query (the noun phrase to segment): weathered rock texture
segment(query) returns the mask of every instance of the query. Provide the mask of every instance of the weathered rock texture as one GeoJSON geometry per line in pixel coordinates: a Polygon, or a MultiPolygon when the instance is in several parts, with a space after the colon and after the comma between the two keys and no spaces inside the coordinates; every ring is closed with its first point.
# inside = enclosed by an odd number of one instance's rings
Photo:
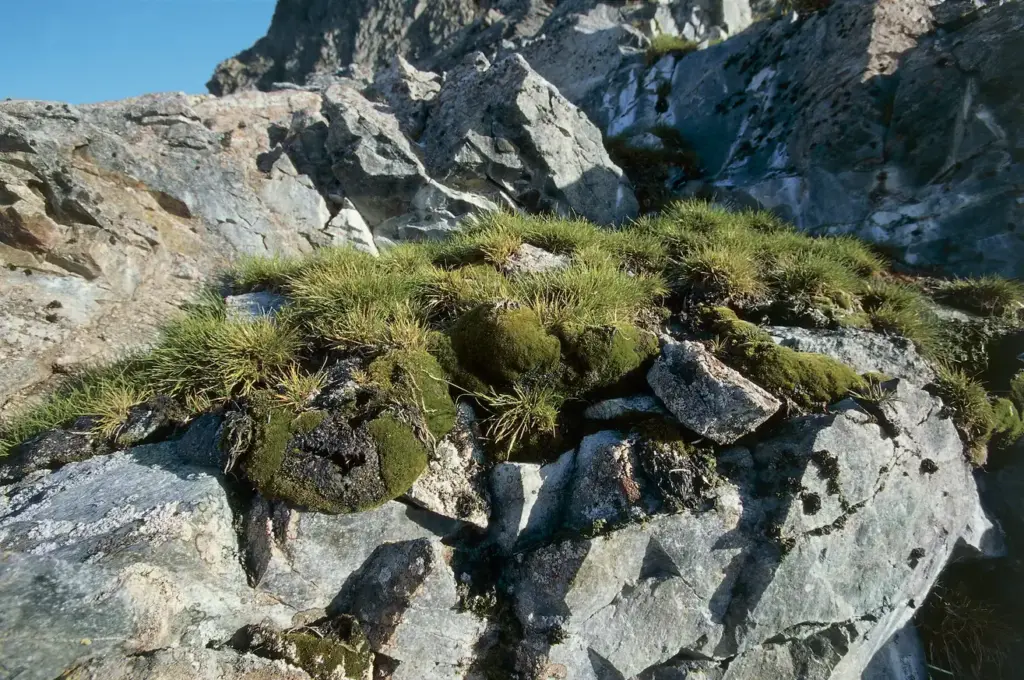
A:
{"type": "Polygon", "coordinates": [[[572,678],[657,677],[675,666],[674,658],[707,658],[720,661],[721,678],[857,678],[873,656],[913,614],[963,533],[978,496],[953,423],[938,416],[938,400],[901,382],[897,400],[884,406],[879,422],[847,401],[831,413],[794,420],[751,453],[739,450],[722,457],[720,467],[728,479],[720,485],[713,509],[660,517],[595,539],[569,539],[535,550],[516,568],[515,609],[526,635],[519,663],[535,678],[561,672],[572,678]]]}
{"type": "Polygon", "coordinates": [[[755,201],[779,211],[803,228],[820,233],[851,233],[878,243],[912,264],[937,266],[959,274],[998,272],[1016,277],[1024,274],[1020,225],[1023,219],[1019,188],[1024,169],[1019,153],[1022,119],[1020,70],[1007,66],[1024,47],[1024,5],[1018,2],[992,3],[987,10],[949,13],[945,4],[922,0],[837,0],[828,10],[796,20],[763,23],[721,44],[679,59],[667,57],[651,68],[629,67],[627,76],[610,74],[611,82],[628,82],[608,95],[598,109],[583,108],[611,134],[637,135],[664,124],[674,128],[691,144],[706,171],[706,180],[690,189],[741,203],[755,201]]]}

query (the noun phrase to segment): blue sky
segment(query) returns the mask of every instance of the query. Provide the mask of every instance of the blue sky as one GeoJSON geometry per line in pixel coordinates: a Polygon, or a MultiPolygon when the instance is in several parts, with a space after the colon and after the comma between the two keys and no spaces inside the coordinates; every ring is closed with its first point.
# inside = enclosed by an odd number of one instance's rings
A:
{"type": "Polygon", "coordinates": [[[41,99],[67,101],[77,104],[104,101],[160,91],[206,92],[205,85],[218,62],[247,47],[267,32],[276,0],[0,0],[0,98],[41,99]]]}

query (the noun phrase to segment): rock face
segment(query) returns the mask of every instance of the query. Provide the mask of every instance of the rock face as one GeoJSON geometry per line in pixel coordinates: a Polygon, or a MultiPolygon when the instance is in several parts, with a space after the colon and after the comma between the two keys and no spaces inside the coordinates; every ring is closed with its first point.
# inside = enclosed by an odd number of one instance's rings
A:
{"type": "Polygon", "coordinates": [[[351,79],[327,78],[318,89],[242,93],[221,98],[169,94],[81,107],[25,101],[0,102],[0,263],[0,411],[15,397],[47,389],[53,372],[66,373],[151,341],[157,326],[231,260],[243,255],[297,255],[325,245],[348,245],[375,254],[379,245],[447,237],[471,213],[494,211],[500,206],[576,213],[610,225],[636,215],[637,205],[631,189],[602,146],[600,130],[517,56],[484,70],[471,66],[447,81],[400,63],[372,87],[351,79]],[[411,125],[423,128],[421,143],[413,142],[411,125]]]}
{"type": "Polygon", "coordinates": [[[310,179],[298,173],[287,155],[272,156],[269,130],[278,124],[287,127],[294,116],[319,115],[320,97],[307,92],[249,93],[226,99],[177,95],[155,95],[119,102],[79,107],[39,102],[0,102],[0,261],[0,401],[0,408],[16,394],[43,386],[53,370],[67,371],[88,361],[108,359],[151,339],[154,328],[212,272],[240,254],[299,254],[324,241],[322,231],[331,213],[310,179]]]}
{"type": "Polygon", "coordinates": [[[426,148],[426,164],[432,173],[478,191],[492,182],[529,208],[568,215],[573,212],[601,224],[616,224],[636,215],[639,206],[621,171],[609,160],[599,130],[551,84],[538,75],[524,58],[516,53],[491,65],[480,53],[447,75],[435,111],[428,121],[422,142],[426,148]]]}
{"type": "Polygon", "coordinates": [[[847,401],[830,414],[798,418],[751,452],[740,451],[724,456],[719,466],[726,478],[711,509],[661,517],[641,525],[628,526],[599,539],[570,539],[536,549],[516,569],[515,610],[526,634],[520,664],[537,678],[560,672],[572,678],[677,677],[676,657],[717,659],[721,678],[857,678],[878,649],[910,618],[968,526],[966,518],[978,500],[957,433],[949,421],[937,417],[938,400],[924,392],[900,382],[897,400],[884,406],[882,425],[847,401]],[[941,493],[954,487],[964,495],[941,493]]]}
{"type": "Polygon", "coordinates": [[[717,46],[677,59],[666,58],[650,69],[629,70],[630,77],[609,75],[611,82],[627,82],[604,99],[599,110],[583,107],[610,134],[638,135],[662,124],[674,127],[693,148],[707,172],[706,180],[691,189],[742,203],[760,202],[814,232],[851,233],[880,244],[910,263],[937,266],[960,275],[995,272],[1021,277],[1019,222],[1023,219],[1018,187],[1024,168],[1014,150],[1022,127],[1019,70],[1006,68],[1006,58],[1023,50],[1024,5],[1017,2],[995,3],[982,11],[946,12],[947,5],[923,0],[838,0],[827,10],[792,21],[765,22],[717,46]]]}

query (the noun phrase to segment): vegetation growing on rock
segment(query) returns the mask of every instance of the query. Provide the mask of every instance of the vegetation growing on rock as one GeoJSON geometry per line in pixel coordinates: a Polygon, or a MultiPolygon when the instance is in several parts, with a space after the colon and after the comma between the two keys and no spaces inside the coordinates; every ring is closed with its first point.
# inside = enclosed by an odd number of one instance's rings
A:
{"type": "MultiPolygon", "coordinates": [[[[449,241],[400,245],[376,257],[347,248],[326,248],[302,259],[246,259],[227,276],[236,293],[269,289],[289,301],[273,318],[229,319],[219,298],[204,298],[168,325],[161,341],[149,353],[68,384],[46,403],[3,426],[3,449],[81,415],[97,416],[105,433],[114,433],[130,407],[160,393],[175,397],[195,413],[216,406],[252,410],[257,402],[273,403],[260,437],[269,448],[251,468],[255,487],[284,484],[273,475],[299,417],[328,379],[324,367],[342,357],[357,362],[360,398],[353,403],[342,430],[384,443],[382,450],[401,450],[401,464],[379,497],[389,496],[413,480],[428,447],[453,428],[456,397],[474,401],[482,409],[484,433],[496,456],[553,456],[577,427],[586,400],[623,394],[657,352],[656,336],[669,316],[677,315],[681,330],[709,339],[718,356],[770,391],[805,409],[816,409],[852,393],[866,393],[867,381],[850,368],[828,358],[779,347],[754,322],[812,326],[858,326],[907,337],[928,355],[958,365],[923,289],[889,275],[884,260],[867,246],[849,237],[809,237],[766,212],[733,212],[701,202],[681,202],[613,231],[580,220],[499,213],[476,218],[449,241]],[[567,267],[540,272],[507,269],[511,257],[524,243],[567,258],[567,267]]],[[[959,378],[941,385],[969,442],[1006,441],[1017,433],[1011,402],[994,404],[982,386],[968,388],[959,378]]],[[[1004,316],[1013,303],[1004,297],[987,308],[1004,316]]],[[[976,290],[1013,289],[988,282],[976,290]]]]}

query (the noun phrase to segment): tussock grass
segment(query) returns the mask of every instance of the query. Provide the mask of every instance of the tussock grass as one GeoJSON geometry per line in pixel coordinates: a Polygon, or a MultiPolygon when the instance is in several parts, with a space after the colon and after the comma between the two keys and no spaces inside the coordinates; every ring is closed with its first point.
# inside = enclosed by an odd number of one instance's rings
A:
{"type": "MultiPolygon", "coordinates": [[[[130,407],[160,392],[177,398],[194,411],[266,390],[290,411],[302,411],[327,379],[323,372],[309,373],[302,369],[338,353],[365,361],[379,397],[421,426],[416,411],[436,437],[450,427],[453,416],[446,393],[452,383],[491,414],[485,421],[485,433],[506,455],[558,428],[559,410],[567,399],[583,399],[634,379],[658,351],[655,332],[671,310],[696,328],[702,305],[717,306],[716,355],[744,369],[754,380],[810,409],[865,387],[861,376],[822,357],[780,350],[748,318],[788,321],[813,317],[813,323],[860,325],[906,337],[926,352],[936,353],[940,324],[922,292],[888,278],[884,259],[850,236],[810,238],[768,211],[730,211],[703,201],[684,201],[617,229],[603,229],[579,219],[500,213],[477,217],[448,242],[401,245],[374,257],[348,248],[325,248],[303,258],[246,258],[227,275],[236,292],[269,288],[287,297],[289,303],[273,317],[229,321],[221,296],[207,292],[169,323],[152,351],[124,366],[90,374],[60,389],[49,401],[3,426],[0,436],[6,448],[40,431],[92,414],[104,433],[114,433],[130,407]],[[525,243],[569,258],[567,268],[540,273],[505,273],[504,264],[525,243]]],[[[995,410],[982,386],[952,369],[941,377],[938,388],[969,442],[987,442],[993,432],[1016,433],[1024,387],[995,410]]],[[[992,313],[1005,314],[1017,303],[1017,284],[988,281],[968,288],[992,313]]]]}
{"type": "Polygon", "coordinates": [[[147,400],[155,393],[136,359],[129,359],[108,367],[88,370],[68,381],[40,405],[12,419],[0,429],[0,459],[18,444],[46,430],[65,425],[82,416],[91,416],[97,419],[95,427],[105,436],[113,436],[130,408],[147,400]]]}
{"type": "Polygon", "coordinates": [[[963,371],[954,367],[940,366],[935,382],[936,390],[949,414],[963,434],[968,446],[969,457],[974,464],[980,466],[986,462],[988,453],[988,442],[995,426],[995,414],[984,386],[980,382],[963,371]]]}
{"type": "Polygon", "coordinates": [[[1024,307],[1024,283],[997,276],[986,276],[981,278],[956,280],[941,287],[936,296],[945,303],[963,310],[992,317],[1018,318],[1024,307]]]}

